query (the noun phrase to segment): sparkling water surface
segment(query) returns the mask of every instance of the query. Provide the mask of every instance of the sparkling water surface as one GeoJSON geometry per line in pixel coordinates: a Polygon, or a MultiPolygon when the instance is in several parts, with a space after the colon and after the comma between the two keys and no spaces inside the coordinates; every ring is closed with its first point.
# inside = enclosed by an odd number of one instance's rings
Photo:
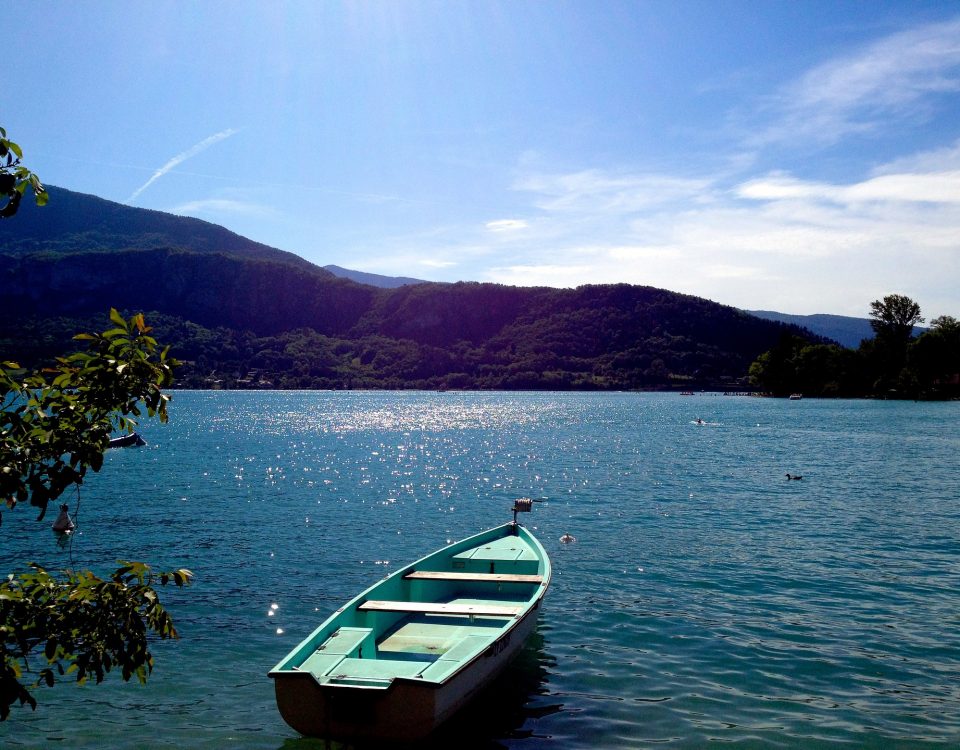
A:
{"type": "Polygon", "coordinates": [[[101,474],[90,477],[80,495],[79,532],[65,549],[28,506],[5,512],[0,534],[0,571],[22,569],[27,562],[108,570],[118,559],[146,560],[158,568],[188,567],[196,573],[195,586],[163,593],[183,639],[155,644],[156,670],[145,688],[112,675],[101,686],[38,688],[39,709],[17,709],[0,727],[0,746],[19,748],[320,748],[326,743],[297,737],[277,713],[268,670],[345,600],[406,562],[510,517],[511,500],[522,495],[544,499],[525,520],[550,553],[555,572],[534,639],[501,680],[432,742],[436,747],[585,748],[817,748],[944,748],[960,746],[960,403],[776,400],[711,395],[625,394],[338,392],[177,392],[168,425],[144,424],[145,448],[110,451],[101,474]]]}

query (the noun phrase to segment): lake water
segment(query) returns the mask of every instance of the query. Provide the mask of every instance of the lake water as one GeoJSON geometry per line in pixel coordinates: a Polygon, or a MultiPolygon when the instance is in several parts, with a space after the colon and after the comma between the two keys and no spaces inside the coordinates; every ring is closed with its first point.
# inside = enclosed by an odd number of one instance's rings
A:
{"type": "Polygon", "coordinates": [[[146,560],[159,568],[188,567],[197,574],[194,587],[164,594],[183,639],[155,645],[155,672],[145,688],[110,676],[105,684],[38,689],[39,709],[18,709],[0,728],[0,746],[22,748],[319,748],[326,743],[299,738],[278,716],[267,671],[340,603],[400,565],[453,540],[508,520],[516,496],[544,498],[524,520],[548,548],[556,572],[533,640],[502,680],[434,742],[437,747],[584,748],[822,747],[907,748],[960,747],[960,404],[756,399],[715,395],[631,394],[299,392],[177,392],[168,425],[144,424],[145,448],[110,451],[102,471],[84,485],[73,549],[60,549],[29,507],[5,513],[0,535],[0,572],[31,562],[105,570],[118,559],[146,560]],[[573,545],[558,542],[564,532],[577,536],[573,545]]]}

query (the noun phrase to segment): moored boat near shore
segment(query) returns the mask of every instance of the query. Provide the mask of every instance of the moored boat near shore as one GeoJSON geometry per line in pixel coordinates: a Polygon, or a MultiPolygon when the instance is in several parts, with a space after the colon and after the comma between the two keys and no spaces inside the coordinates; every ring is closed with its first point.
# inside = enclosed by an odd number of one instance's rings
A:
{"type": "Polygon", "coordinates": [[[136,432],[109,439],[109,448],[131,447],[137,447],[146,445],[146,441],[136,432]]]}
{"type": "Polygon", "coordinates": [[[396,571],[345,604],[282,660],[268,675],[274,679],[278,709],[286,722],[301,734],[351,741],[414,741],[427,735],[469,701],[510,663],[534,628],[540,604],[550,582],[551,566],[543,547],[529,531],[516,522],[516,510],[529,510],[531,500],[518,500],[513,521],[456,542],[396,571]]]}

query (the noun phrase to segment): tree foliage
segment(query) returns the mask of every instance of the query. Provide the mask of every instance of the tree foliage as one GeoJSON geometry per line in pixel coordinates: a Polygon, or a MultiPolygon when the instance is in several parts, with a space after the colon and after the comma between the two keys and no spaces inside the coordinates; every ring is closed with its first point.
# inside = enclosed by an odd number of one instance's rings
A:
{"type": "Polygon", "coordinates": [[[876,300],[870,303],[871,310],[869,314],[871,319],[870,323],[878,338],[901,341],[905,343],[911,338],[913,328],[916,324],[924,322],[919,305],[915,301],[904,295],[896,294],[886,295],[882,300],[876,300]]]}
{"type": "MultiPolygon", "coordinates": [[[[149,313],[158,336],[172,345],[184,363],[176,375],[179,387],[212,388],[355,388],[611,390],[690,388],[741,389],[749,364],[763,351],[775,345],[782,331],[802,334],[800,329],[760,319],[705,300],[654,289],[624,285],[592,286],[574,290],[506,288],[491,284],[423,284],[413,289],[384,292],[356,325],[349,328],[301,326],[269,333],[243,328],[223,309],[222,322],[212,327],[184,315],[149,313]]],[[[90,327],[89,317],[0,317],[0,347],[32,362],[66,345],[58,331],[90,327]]],[[[255,306],[250,314],[262,312],[264,306],[255,306]]]]}
{"type": "Polygon", "coordinates": [[[92,676],[98,684],[115,667],[125,681],[135,677],[144,684],[155,663],[149,648],[148,633],[165,639],[178,637],[173,621],[160,602],[153,584],[185,586],[193,576],[188,569],[156,573],[143,563],[121,561],[121,567],[104,579],[89,571],[70,572],[57,576],[34,564],[31,572],[8,576],[0,586],[0,720],[6,720],[14,703],[36,707],[37,702],[24,682],[26,674],[34,673],[33,687],[44,685],[52,688],[58,679],[69,677],[82,684],[92,676]]]}
{"type": "Polygon", "coordinates": [[[16,214],[25,193],[29,190],[33,192],[37,205],[45,205],[48,198],[47,193],[40,181],[39,177],[22,164],[23,153],[20,146],[7,138],[6,130],[0,126],[0,200],[3,204],[0,208],[0,218],[8,218],[16,214]]]}
{"type": "MultiPolygon", "coordinates": [[[[99,334],[81,334],[73,338],[86,344],[86,350],[56,360],[56,365],[38,372],[27,372],[11,361],[0,365],[0,500],[10,509],[25,501],[38,508],[41,519],[49,503],[71,486],[80,486],[88,470],[100,470],[111,431],[131,431],[143,412],[166,422],[168,397],[162,390],[171,384],[176,361],[160,348],[140,314],[127,319],[111,309],[111,327],[99,334]]],[[[185,586],[193,576],[189,570],[155,573],[144,563],[130,562],[103,578],[89,571],[68,571],[55,575],[32,563],[30,572],[9,575],[0,588],[0,719],[5,719],[16,702],[37,706],[30,687],[53,686],[58,679],[72,674],[80,683],[93,676],[98,683],[115,667],[126,681],[134,676],[143,682],[153,667],[148,634],[171,639],[178,635],[154,588],[154,584],[185,586]]]]}
{"type": "Polygon", "coordinates": [[[126,320],[115,310],[110,311],[113,327],[99,334],[79,334],[73,338],[87,343],[87,350],[57,359],[55,366],[37,372],[25,372],[15,362],[0,362],[0,467],[0,500],[10,508],[27,500],[44,515],[49,502],[60,496],[69,486],[81,484],[88,469],[99,471],[112,431],[131,431],[143,409],[166,422],[168,397],[162,390],[171,384],[176,361],[168,357],[167,349],[160,349],[141,313],[126,320]]]}
{"type": "Polygon", "coordinates": [[[944,315],[933,320],[930,329],[914,340],[911,336],[914,325],[923,321],[918,303],[902,295],[890,295],[871,303],[871,324],[877,333],[875,338],[863,341],[857,350],[811,344],[795,337],[785,337],[777,346],[758,357],[750,367],[750,377],[754,385],[778,396],[798,392],[813,396],[825,396],[919,398],[952,398],[960,396],[960,323],[953,317],[944,315]]]}

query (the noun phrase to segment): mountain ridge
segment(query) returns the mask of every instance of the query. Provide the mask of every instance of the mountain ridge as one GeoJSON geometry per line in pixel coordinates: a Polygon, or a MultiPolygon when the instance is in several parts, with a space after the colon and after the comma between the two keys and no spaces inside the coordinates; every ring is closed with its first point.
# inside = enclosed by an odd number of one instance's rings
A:
{"type": "MultiPolygon", "coordinates": [[[[765,310],[745,310],[744,312],[764,319],[798,326],[824,338],[834,341],[848,348],[857,348],[863,339],[873,339],[874,333],[868,318],[817,313],[804,315],[783,313],[765,310]]],[[[410,277],[398,277],[358,271],[335,265],[324,265],[324,269],[339,277],[382,288],[393,289],[404,286],[431,282],[410,277]]],[[[926,330],[918,327],[918,331],[926,330]]]]}
{"type": "Polygon", "coordinates": [[[765,320],[712,301],[655,288],[622,284],[582,286],[576,289],[518,287],[472,282],[407,284],[387,289],[346,279],[294,255],[253,242],[207,222],[133,208],[54,187],[49,205],[3,222],[0,237],[0,356],[28,360],[62,353],[69,342],[64,335],[114,307],[147,312],[176,355],[189,363],[179,376],[182,385],[201,387],[219,382],[234,385],[255,381],[298,387],[623,389],[744,386],[748,365],[787,333],[812,337],[799,328],[765,320]]]}
{"type": "Polygon", "coordinates": [[[341,278],[346,278],[356,282],[378,287],[391,289],[403,286],[425,283],[438,283],[410,277],[398,277],[354,270],[331,264],[321,266],[326,270],[341,278]]]}
{"type": "Polygon", "coordinates": [[[800,326],[816,334],[837,342],[847,348],[856,349],[864,339],[872,339],[875,335],[868,318],[862,318],[829,314],[818,314],[796,315],[764,310],[744,310],[750,314],[762,318],[778,322],[800,326]]]}
{"type": "Polygon", "coordinates": [[[69,253],[94,249],[123,250],[161,248],[191,249],[200,252],[223,252],[244,257],[270,259],[296,266],[316,266],[297,255],[246,238],[216,224],[199,219],[155,210],[129,206],[92,195],[48,185],[49,202],[43,208],[25,200],[14,218],[0,222],[0,252],[9,255],[26,255],[38,252],[69,253]]]}

